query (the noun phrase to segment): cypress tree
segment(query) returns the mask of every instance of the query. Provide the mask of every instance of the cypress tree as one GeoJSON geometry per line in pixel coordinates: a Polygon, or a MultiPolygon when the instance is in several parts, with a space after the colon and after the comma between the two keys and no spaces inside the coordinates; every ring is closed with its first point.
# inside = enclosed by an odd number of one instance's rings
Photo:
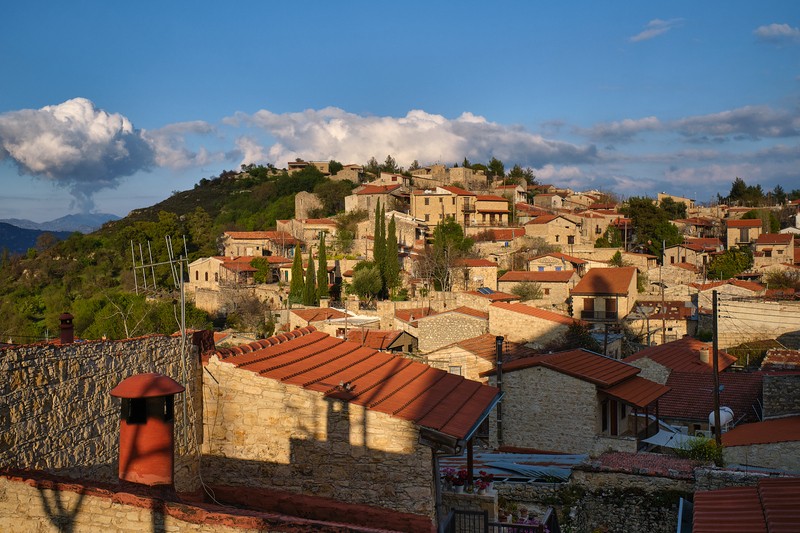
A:
{"type": "Polygon", "coordinates": [[[375,212],[375,224],[373,250],[373,261],[382,273],[385,254],[385,238],[381,231],[382,209],[379,201],[375,212]]]}
{"type": "Polygon", "coordinates": [[[299,243],[295,245],[294,256],[291,272],[291,279],[290,286],[289,301],[293,303],[299,303],[302,301],[304,292],[304,282],[302,264],[302,256],[299,243]]]}
{"type": "Polygon", "coordinates": [[[303,304],[307,306],[313,306],[317,305],[317,294],[315,268],[311,250],[309,250],[308,264],[307,264],[305,285],[303,293],[303,304]]]}
{"type": "Polygon", "coordinates": [[[387,265],[388,259],[392,252],[388,249],[386,237],[386,229],[385,212],[384,207],[381,207],[380,220],[380,239],[382,251],[380,260],[377,264],[381,273],[382,286],[381,295],[384,298],[388,297],[387,274],[387,265]]]}
{"type": "Polygon", "coordinates": [[[318,281],[317,293],[318,299],[325,298],[329,296],[326,248],[324,232],[320,239],[318,258],[319,263],[317,275],[317,283],[318,281]]]}
{"type": "Polygon", "coordinates": [[[395,218],[393,214],[389,224],[386,241],[386,269],[386,284],[388,290],[391,296],[400,283],[400,266],[397,255],[397,238],[395,218]]]}

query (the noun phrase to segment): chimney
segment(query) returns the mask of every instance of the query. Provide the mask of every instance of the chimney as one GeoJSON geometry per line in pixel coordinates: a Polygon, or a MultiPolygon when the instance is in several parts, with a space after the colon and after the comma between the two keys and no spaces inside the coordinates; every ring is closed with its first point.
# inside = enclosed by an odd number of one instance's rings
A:
{"type": "Polygon", "coordinates": [[[121,381],[109,394],[122,399],[119,444],[119,480],[170,490],[174,488],[174,395],[183,392],[185,388],[167,376],[155,373],[146,373],[132,376],[121,381]]]}
{"type": "Polygon", "coordinates": [[[709,364],[710,362],[710,352],[708,347],[702,347],[704,348],[700,348],[699,352],[700,356],[700,360],[705,364],[709,364]]]}
{"type": "Polygon", "coordinates": [[[68,344],[72,344],[74,341],[74,336],[73,315],[65,312],[59,316],[60,324],[60,343],[63,345],[68,344]]]}

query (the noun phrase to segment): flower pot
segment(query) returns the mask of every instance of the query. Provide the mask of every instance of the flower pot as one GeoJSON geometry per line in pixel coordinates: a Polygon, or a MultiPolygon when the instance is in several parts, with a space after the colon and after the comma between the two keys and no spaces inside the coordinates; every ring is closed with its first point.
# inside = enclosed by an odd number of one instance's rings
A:
{"type": "Polygon", "coordinates": [[[464,491],[464,486],[462,485],[456,485],[453,487],[455,493],[463,493],[464,491]]]}

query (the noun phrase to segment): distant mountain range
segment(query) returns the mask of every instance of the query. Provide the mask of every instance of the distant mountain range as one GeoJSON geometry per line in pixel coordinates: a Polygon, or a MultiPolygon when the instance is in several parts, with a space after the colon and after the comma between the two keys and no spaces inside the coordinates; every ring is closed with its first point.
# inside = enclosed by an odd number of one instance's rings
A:
{"type": "Polygon", "coordinates": [[[121,217],[112,214],[97,213],[93,214],[86,214],[68,215],[48,222],[38,223],[23,219],[0,219],[0,249],[6,248],[11,254],[24,253],[30,248],[35,247],[37,239],[42,233],[49,232],[58,240],[67,239],[72,232],[90,233],[101,227],[103,223],[112,220],[117,220],[121,217]]]}
{"type": "Polygon", "coordinates": [[[88,214],[72,214],[53,220],[41,223],[37,223],[26,219],[0,219],[0,223],[10,224],[22,229],[35,230],[53,232],[72,232],[77,231],[84,234],[93,232],[101,227],[105,222],[120,219],[118,216],[106,213],[90,213],[88,214]]]}

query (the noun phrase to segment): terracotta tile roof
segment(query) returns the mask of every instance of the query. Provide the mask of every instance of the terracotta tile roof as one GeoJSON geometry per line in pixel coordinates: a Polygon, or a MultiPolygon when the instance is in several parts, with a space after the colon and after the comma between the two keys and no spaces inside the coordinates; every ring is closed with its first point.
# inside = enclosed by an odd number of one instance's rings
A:
{"type": "Polygon", "coordinates": [[[793,234],[788,233],[784,234],[778,234],[762,233],[756,241],[755,245],[788,245],[793,242],[794,238],[793,234]]]}
{"type": "Polygon", "coordinates": [[[623,362],[583,349],[579,349],[516,360],[504,366],[504,373],[537,366],[543,366],[594,384],[603,387],[610,387],[628,379],[639,373],[639,369],[623,362]]]}
{"type": "Polygon", "coordinates": [[[255,258],[251,256],[228,257],[220,256],[218,257],[223,263],[222,267],[235,272],[254,272],[258,270],[251,266],[250,262],[255,258]]]}
{"type": "Polygon", "coordinates": [[[401,184],[395,184],[391,185],[364,185],[359,191],[354,194],[358,195],[366,195],[383,194],[387,194],[401,187],[401,184]]]}
{"type": "Polygon", "coordinates": [[[348,331],[347,340],[376,350],[385,350],[405,331],[397,330],[352,329],[348,331]]]}
{"type": "MultiPolygon", "coordinates": [[[[489,333],[455,343],[455,345],[460,347],[482,358],[492,362],[496,362],[496,336],[489,333]]],[[[503,342],[503,361],[506,362],[526,357],[532,357],[538,355],[536,351],[521,344],[507,341],[503,342]]]]}
{"type": "Polygon", "coordinates": [[[542,214],[538,216],[532,220],[526,223],[526,225],[537,224],[546,224],[560,217],[559,215],[542,214]]]}
{"type": "Polygon", "coordinates": [[[432,313],[424,317],[419,317],[418,320],[421,320],[431,318],[431,317],[443,315],[447,313],[458,313],[470,316],[484,320],[489,320],[489,314],[466,306],[461,306],[456,308],[442,311],[438,313],[432,313]]]}
{"type": "Polygon", "coordinates": [[[500,393],[497,389],[400,356],[374,350],[353,342],[344,341],[307,327],[298,329],[293,332],[235,348],[218,350],[216,354],[225,362],[267,378],[314,391],[402,419],[458,439],[464,439],[474,431],[493,405],[500,393]],[[350,383],[350,389],[341,388],[340,383],[350,383]]]}
{"type": "Polygon", "coordinates": [[[800,522],[800,478],[779,478],[777,479],[759,479],[757,487],[731,487],[710,491],[697,491],[694,496],[692,532],[697,533],[728,533],[734,531],[746,531],[750,533],[796,533],[800,522]]]}
{"type": "Polygon", "coordinates": [[[521,187],[518,185],[497,185],[493,187],[494,189],[507,190],[516,190],[517,187],[521,187]]]}
{"type": "Polygon", "coordinates": [[[476,200],[481,201],[508,202],[508,200],[507,199],[500,196],[494,195],[477,195],[476,200]]]}
{"type": "Polygon", "coordinates": [[[572,256],[567,255],[560,252],[553,252],[551,253],[545,254],[533,257],[530,261],[532,261],[546,257],[551,257],[565,261],[571,263],[578,265],[587,264],[588,261],[572,256]]]}
{"type": "Polygon", "coordinates": [[[679,263],[676,263],[670,266],[683,269],[696,273],[698,273],[699,272],[699,268],[693,264],[682,262],[679,263]]]}
{"type": "Polygon", "coordinates": [[[669,387],[638,376],[634,376],[608,388],[602,389],[603,392],[626,403],[637,407],[644,408],[650,405],[664,395],[670,390],[669,387]]]}
{"type": "Polygon", "coordinates": [[[761,365],[761,370],[800,370],[800,350],[782,349],[769,349],[761,365]]]}
{"type": "Polygon", "coordinates": [[[550,311],[519,303],[495,302],[489,305],[492,307],[502,309],[535,317],[536,318],[553,322],[568,326],[576,322],[580,322],[571,317],[550,311]]]}
{"type": "Polygon", "coordinates": [[[551,283],[568,283],[577,273],[573,270],[565,270],[559,271],[547,270],[545,271],[508,271],[499,278],[497,282],[528,282],[551,283]]]}
{"type": "Polygon", "coordinates": [[[549,214],[540,208],[526,203],[519,202],[515,204],[516,211],[526,213],[530,215],[544,215],[549,214]]]}
{"type": "MultiPolygon", "coordinates": [[[[647,358],[671,370],[680,372],[709,373],[713,372],[713,365],[711,351],[711,343],[706,343],[691,337],[686,336],[680,339],[663,344],[646,348],[624,359],[627,364],[647,358]],[[701,352],[704,348],[709,350],[709,363],[704,363],[701,359],[701,352]]],[[[736,358],[723,350],[719,350],[719,371],[723,371],[736,362],[736,358]]]]}
{"type": "Polygon", "coordinates": [[[762,221],[759,219],[730,219],[725,221],[728,228],[753,228],[762,227],[762,221]]]}
{"type": "Polygon", "coordinates": [[[510,241],[518,237],[524,236],[525,232],[524,228],[509,228],[507,229],[496,229],[492,230],[493,241],[510,241]]]}
{"type": "Polygon", "coordinates": [[[767,444],[794,441],[800,441],[800,416],[791,416],[783,418],[773,419],[739,425],[722,435],[722,444],[727,447],[734,446],[742,446],[758,444],[767,444]]]}
{"type": "Polygon", "coordinates": [[[690,244],[702,246],[707,248],[711,248],[722,247],[723,245],[722,241],[717,238],[711,238],[689,237],[685,237],[685,243],[690,244]]]}
{"type": "Polygon", "coordinates": [[[307,308],[305,309],[293,309],[291,312],[309,323],[333,319],[344,318],[349,315],[336,309],[330,308],[307,308]]]}
{"type": "Polygon", "coordinates": [[[438,313],[434,311],[429,307],[424,308],[399,309],[395,311],[395,318],[411,324],[416,327],[416,320],[420,318],[434,315],[438,313]]]}
{"type": "Polygon", "coordinates": [[[521,299],[519,296],[499,291],[494,291],[490,293],[486,294],[482,292],[474,291],[468,291],[466,294],[482,297],[488,299],[493,302],[498,301],[513,301],[521,299]]]}
{"type": "Polygon", "coordinates": [[[475,194],[467,190],[458,187],[452,186],[443,186],[441,188],[447,191],[460,196],[476,196],[475,194]]]}
{"type": "Polygon", "coordinates": [[[755,292],[760,292],[765,291],[766,288],[758,283],[736,279],[725,280],[705,283],[692,283],[688,285],[701,291],[705,291],[714,289],[726,285],[731,285],[755,292]]]}
{"type": "MultiPolygon", "coordinates": [[[[713,409],[713,378],[711,373],[679,372],[673,371],[665,383],[671,390],[658,402],[661,418],[707,422],[709,414],[713,409]]],[[[720,383],[723,387],[720,393],[720,405],[730,407],[734,413],[734,422],[758,421],[758,416],[754,408],[761,400],[763,374],[759,372],[746,373],[742,372],[724,372],[719,375],[720,383]]]]}
{"type": "Polygon", "coordinates": [[[618,268],[594,268],[588,271],[578,284],[571,290],[572,294],[583,295],[599,294],[604,295],[623,295],[627,294],[631,283],[635,283],[637,271],[636,267],[620,267],[618,268]]]}
{"type": "Polygon", "coordinates": [[[258,240],[269,240],[280,244],[293,245],[300,242],[287,232],[283,231],[228,231],[224,234],[233,239],[258,240]]]}
{"type": "Polygon", "coordinates": [[[455,265],[459,266],[476,267],[497,267],[497,263],[494,262],[487,259],[479,258],[474,258],[472,259],[461,259],[455,262],[455,265]]]}

